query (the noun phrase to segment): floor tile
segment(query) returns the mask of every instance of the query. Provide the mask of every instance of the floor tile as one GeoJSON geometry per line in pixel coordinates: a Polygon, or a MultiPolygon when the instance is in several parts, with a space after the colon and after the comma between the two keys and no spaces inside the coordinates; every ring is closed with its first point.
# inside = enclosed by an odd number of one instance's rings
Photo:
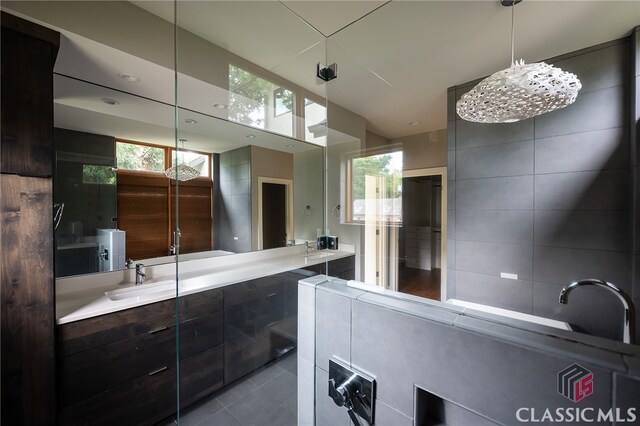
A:
{"type": "Polygon", "coordinates": [[[224,407],[228,406],[257,388],[257,386],[250,381],[246,379],[242,379],[229,387],[216,396],[216,398],[224,407]]]}
{"type": "Polygon", "coordinates": [[[223,409],[223,405],[215,398],[208,398],[181,411],[180,420],[180,426],[186,426],[197,425],[204,420],[208,419],[223,409]]]}
{"type": "Polygon", "coordinates": [[[289,354],[278,361],[277,365],[295,375],[297,375],[297,352],[295,351],[289,355],[289,354]]]}
{"type": "Polygon", "coordinates": [[[272,380],[286,371],[276,363],[274,363],[260,369],[249,376],[247,380],[251,381],[256,387],[260,387],[269,381],[272,380]]]}
{"type": "Polygon", "coordinates": [[[237,420],[227,409],[223,409],[218,412],[209,418],[202,421],[198,426],[245,426],[237,420]]]}

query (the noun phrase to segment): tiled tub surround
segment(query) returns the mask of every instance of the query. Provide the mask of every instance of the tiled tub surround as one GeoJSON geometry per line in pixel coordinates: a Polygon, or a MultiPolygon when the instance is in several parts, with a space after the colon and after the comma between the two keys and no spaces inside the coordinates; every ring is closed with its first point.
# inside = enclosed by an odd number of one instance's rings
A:
{"type": "Polygon", "coordinates": [[[455,112],[455,103],[475,82],[450,88],[448,92],[448,298],[460,299],[565,321],[589,334],[622,340],[622,306],[614,295],[596,288],[583,288],[573,292],[567,305],[558,304],[558,295],[564,285],[583,278],[599,278],[614,283],[634,298],[637,305],[640,300],[640,284],[637,273],[638,220],[631,194],[637,199],[640,186],[632,181],[632,167],[637,162],[632,155],[638,142],[630,112],[639,97],[637,85],[630,83],[638,68],[631,60],[638,48],[635,34],[631,37],[567,54],[547,61],[579,76],[583,86],[575,104],[563,109],[512,124],[478,124],[461,120],[455,112]],[[502,277],[500,273],[517,274],[516,280],[502,277]]]}
{"type": "MultiPolygon", "coordinates": [[[[554,410],[559,407],[604,409],[619,408],[626,418],[627,408],[636,407],[636,417],[640,408],[640,348],[605,339],[512,320],[508,324],[498,317],[438,302],[392,293],[376,293],[348,287],[344,280],[318,276],[300,281],[298,293],[299,320],[298,339],[298,421],[300,425],[347,426],[351,423],[345,409],[336,407],[327,393],[328,359],[335,357],[375,378],[377,387],[375,424],[379,426],[414,425],[416,386],[442,399],[446,424],[461,425],[519,424],[515,414],[522,406],[521,416],[528,416],[533,408],[538,420],[547,408],[554,410]],[[593,373],[594,393],[575,404],[557,392],[558,372],[576,362],[593,373]]],[[[595,424],[614,424],[609,421],[595,424]]]]}
{"type": "Polygon", "coordinates": [[[56,316],[58,325],[165,300],[182,296],[204,291],[211,289],[310,266],[323,264],[327,262],[353,256],[353,247],[345,244],[338,250],[312,251],[306,254],[304,245],[238,254],[231,256],[221,256],[179,262],[178,271],[180,289],[175,289],[176,264],[172,263],[144,268],[147,278],[143,286],[152,289],[155,284],[170,284],[166,291],[158,292],[151,291],[148,295],[112,300],[104,293],[135,288],[135,269],[124,270],[107,273],[62,278],[56,280],[56,316]]]}

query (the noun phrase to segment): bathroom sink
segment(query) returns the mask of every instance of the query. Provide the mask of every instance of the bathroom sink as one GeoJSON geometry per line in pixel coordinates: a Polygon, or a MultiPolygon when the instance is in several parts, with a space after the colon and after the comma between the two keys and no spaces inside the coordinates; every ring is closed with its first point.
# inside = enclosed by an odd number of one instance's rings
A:
{"type": "Polygon", "coordinates": [[[161,293],[165,293],[169,294],[176,291],[176,283],[172,280],[164,281],[153,283],[145,284],[138,286],[130,287],[122,289],[109,291],[105,292],[105,294],[111,301],[116,301],[133,298],[156,296],[161,293]]]}
{"type": "Polygon", "coordinates": [[[336,255],[334,254],[336,253],[325,252],[322,252],[311,255],[304,256],[306,257],[304,258],[311,260],[315,260],[324,258],[332,256],[336,255]]]}

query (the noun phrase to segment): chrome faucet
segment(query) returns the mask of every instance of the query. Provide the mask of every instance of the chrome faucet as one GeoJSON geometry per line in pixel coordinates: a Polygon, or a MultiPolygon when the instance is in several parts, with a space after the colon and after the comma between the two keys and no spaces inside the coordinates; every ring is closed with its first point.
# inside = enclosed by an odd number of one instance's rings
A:
{"type": "Polygon", "coordinates": [[[146,278],[146,274],[143,271],[144,265],[140,263],[136,263],[136,273],[135,286],[143,284],[146,278]]]}
{"type": "Polygon", "coordinates": [[[314,250],[310,245],[309,241],[305,241],[305,253],[308,254],[310,250],[314,250]]]}
{"type": "Polygon", "coordinates": [[[596,279],[584,279],[565,286],[561,291],[559,297],[559,303],[564,304],[568,304],[568,294],[574,289],[583,286],[591,285],[609,290],[619,298],[623,305],[625,313],[624,314],[624,323],[623,342],[633,344],[635,343],[635,310],[632,299],[619,288],[611,283],[596,279]]]}

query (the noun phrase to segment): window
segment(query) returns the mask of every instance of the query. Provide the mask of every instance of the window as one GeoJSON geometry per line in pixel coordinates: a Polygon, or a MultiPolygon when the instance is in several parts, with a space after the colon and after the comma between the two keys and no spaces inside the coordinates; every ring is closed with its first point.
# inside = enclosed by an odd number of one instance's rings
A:
{"type": "Polygon", "coordinates": [[[229,64],[229,93],[228,116],[231,121],[289,136],[294,136],[294,116],[295,94],[291,91],[237,66],[229,64]]]}
{"type": "Polygon", "coordinates": [[[203,153],[191,151],[176,150],[172,148],[172,165],[176,163],[176,155],[178,158],[178,162],[182,164],[183,160],[186,164],[200,171],[200,176],[206,177],[210,176],[210,155],[203,153]]]}
{"type": "Polygon", "coordinates": [[[403,158],[402,151],[396,151],[366,156],[354,156],[349,158],[347,162],[348,183],[347,196],[347,222],[366,222],[370,221],[400,224],[402,220],[402,166],[403,158]]]}
{"type": "Polygon", "coordinates": [[[116,175],[114,171],[112,166],[97,165],[91,164],[82,164],[83,169],[82,173],[83,177],[83,184],[101,184],[116,185],[116,175]]]}
{"type": "Polygon", "coordinates": [[[120,141],[116,141],[116,149],[117,167],[121,169],[145,171],[163,171],[166,169],[165,164],[165,154],[166,148],[162,147],[149,145],[145,144],[120,141]]]}
{"type": "Polygon", "coordinates": [[[211,154],[203,152],[194,151],[178,150],[172,147],[155,145],[146,143],[133,141],[116,140],[116,149],[117,165],[118,169],[138,171],[164,172],[168,168],[175,164],[176,156],[176,152],[179,152],[178,158],[180,162],[184,161],[190,166],[195,168],[200,171],[200,177],[211,177],[211,154]]]}

